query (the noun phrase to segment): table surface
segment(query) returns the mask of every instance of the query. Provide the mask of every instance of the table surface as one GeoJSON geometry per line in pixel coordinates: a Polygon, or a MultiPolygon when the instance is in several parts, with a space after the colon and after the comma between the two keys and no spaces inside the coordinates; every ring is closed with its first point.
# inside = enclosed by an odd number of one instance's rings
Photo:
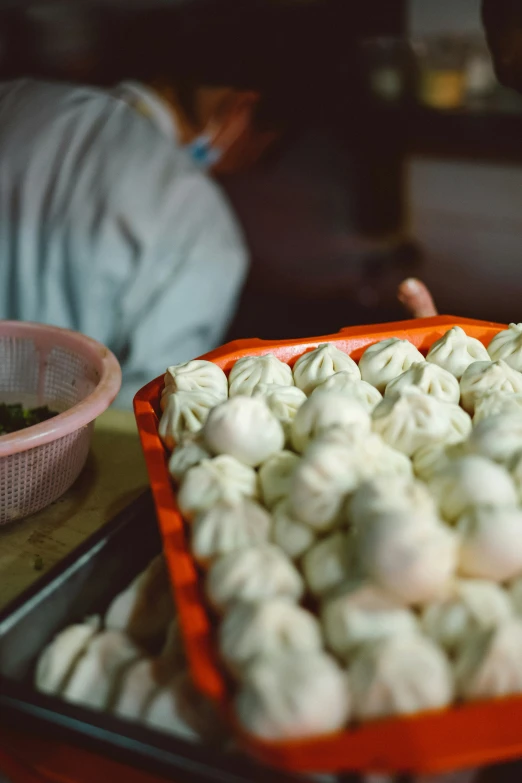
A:
{"type": "Polygon", "coordinates": [[[0,527],[0,609],[29,587],[47,570],[63,558],[139,496],[149,485],[133,412],[110,409],[97,420],[90,453],[84,471],[71,489],[60,499],[47,509],[20,522],[0,527]]]}

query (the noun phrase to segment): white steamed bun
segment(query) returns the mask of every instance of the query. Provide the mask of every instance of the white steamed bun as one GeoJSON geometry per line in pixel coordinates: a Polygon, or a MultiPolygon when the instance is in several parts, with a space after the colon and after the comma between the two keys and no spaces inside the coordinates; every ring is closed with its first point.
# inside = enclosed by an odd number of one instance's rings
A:
{"type": "Polygon", "coordinates": [[[61,694],[65,701],[100,710],[104,710],[110,708],[110,699],[117,679],[129,664],[138,660],[141,655],[140,649],[136,647],[126,634],[116,631],[106,631],[93,638],[77,663],[61,694]]]}
{"type": "Polygon", "coordinates": [[[457,695],[468,701],[506,697],[522,693],[522,622],[518,620],[510,620],[497,627],[478,631],[468,635],[460,650],[455,666],[455,676],[457,695]]]}
{"type": "Polygon", "coordinates": [[[522,505],[522,449],[514,455],[508,466],[509,471],[515,485],[519,504],[522,505]]]}
{"type": "Polygon", "coordinates": [[[266,601],[253,603],[236,603],[225,616],[219,630],[219,649],[221,656],[231,671],[239,675],[260,658],[269,658],[283,654],[298,654],[318,652],[322,650],[323,644],[320,625],[316,618],[308,611],[283,598],[274,598],[266,601]]]}
{"type": "Polygon", "coordinates": [[[299,410],[292,424],[291,438],[294,449],[298,452],[303,452],[312,440],[331,429],[345,430],[356,429],[365,432],[370,432],[371,424],[370,415],[361,403],[341,393],[325,392],[318,392],[313,394],[299,410]]]}
{"type": "Polygon", "coordinates": [[[290,440],[292,423],[299,409],[307,399],[306,395],[297,386],[283,386],[279,385],[262,383],[256,386],[252,396],[262,398],[274,416],[278,419],[282,426],[284,431],[286,440],[290,440]]]}
{"type": "MultiPolygon", "coordinates": [[[[322,430],[310,440],[306,450],[320,444],[324,445],[328,444],[341,445],[352,450],[356,449],[360,450],[368,439],[372,438],[371,430],[369,430],[364,427],[353,425],[349,425],[345,428],[332,426],[326,429],[322,430]]],[[[321,397],[325,394],[321,392],[321,397]]]]}
{"type": "Polygon", "coordinates": [[[302,570],[310,592],[317,596],[323,596],[349,578],[354,568],[352,539],[347,532],[336,532],[315,544],[304,556],[302,562],[302,570]]]}
{"type": "Polygon", "coordinates": [[[516,454],[522,450],[522,408],[518,413],[506,414],[499,414],[488,418],[476,424],[467,442],[467,452],[485,457],[501,464],[508,465],[516,454]]]}
{"type": "Polygon", "coordinates": [[[409,715],[443,709],[451,703],[453,696],[453,684],[450,665],[444,653],[432,642],[418,634],[408,634],[403,636],[394,635],[386,639],[363,646],[354,659],[349,671],[355,717],[362,721],[374,720],[399,715],[409,715]]]}
{"type": "Polygon", "coordinates": [[[438,504],[441,515],[450,523],[454,523],[468,510],[480,505],[516,505],[517,497],[514,483],[508,472],[501,466],[482,457],[473,455],[462,457],[453,461],[445,468],[436,473],[429,483],[430,490],[438,504]]]}
{"type": "Polygon", "coordinates": [[[321,532],[330,530],[338,524],[346,496],[355,490],[364,478],[364,466],[356,451],[343,443],[319,441],[308,448],[304,456],[293,473],[289,497],[291,511],[297,520],[307,524],[315,530],[321,532]]]}
{"type": "Polygon", "coordinates": [[[472,428],[471,418],[457,405],[446,403],[422,393],[416,387],[408,387],[399,397],[385,397],[372,413],[374,431],[378,433],[389,445],[410,456],[420,449],[436,442],[454,443],[465,439],[472,428]]]}
{"type": "Polygon", "coordinates": [[[360,455],[364,463],[366,477],[383,477],[387,476],[408,479],[413,479],[413,469],[411,461],[405,454],[390,446],[386,443],[377,434],[371,434],[365,438],[361,446],[360,455]]]}
{"type": "Polygon", "coordinates": [[[412,464],[415,475],[422,481],[427,482],[441,469],[447,467],[451,460],[447,452],[447,444],[443,442],[435,442],[430,443],[415,451],[412,457],[412,464]]]}
{"type": "Polygon", "coordinates": [[[195,467],[200,464],[203,460],[211,458],[211,455],[199,439],[185,437],[173,451],[169,461],[169,470],[170,474],[175,480],[179,482],[190,468],[195,467]]]}
{"type": "Polygon", "coordinates": [[[355,380],[360,380],[361,376],[358,366],[349,355],[341,351],[332,344],[322,344],[312,351],[306,353],[298,359],[294,366],[293,372],[295,384],[308,395],[312,393],[314,389],[336,373],[343,372],[349,373],[355,380]]]}
{"type": "Polygon", "coordinates": [[[293,474],[297,466],[300,462],[300,458],[292,452],[288,451],[280,451],[272,456],[265,462],[261,466],[259,470],[259,480],[261,492],[265,505],[270,509],[274,507],[281,501],[288,497],[290,490],[293,474]]]}
{"type": "Polygon", "coordinates": [[[514,506],[477,506],[464,514],[457,523],[457,530],[461,537],[460,558],[459,568],[461,575],[486,579],[496,582],[505,582],[522,574],[522,511],[514,506]]]}
{"type": "Polygon", "coordinates": [[[208,567],[216,558],[238,549],[263,543],[268,541],[271,529],[271,516],[262,506],[251,500],[245,498],[238,501],[221,500],[206,511],[196,516],[191,529],[191,549],[196,560],[202,567],[208,567]]]}
{"type": "Polygon", "coordinates": [[[232,456],[224,455],[215,458],[202,461],[200,465],[190,469],[184,475],[178,495],[178,505],[184,515],[188,517],[211,508],[214,504],[223,499],[236,500],[245,497],[255,498],[258,494],[258,477],[254,469],[240,462],[232,456]]]}
{"type": "Polygon", "coordinates": [[[488,347],[488,351],[489,355],[493,361],[502,359],[514,369],[520,372],[522,371],[522,324],[511,323],[507,330],[502,331],[492,339],[488,347]]]}
{"type": "Polygon", "coordinates": [[[427,362],[435,364],[451,373],[459,381],[467,368],[473,363],[479,361],[489,361],[489,355],[483,344],[478,340],[468,336],[461,327],[456,326],[451,329],[441,338],[433,344],[427,355],[427,362]]]}
{"type": "Polygon", "coordinates": [[[261,601],[276,597],[286,597],[293,600],[300,600],[304,587],[300,574],[292,563],[279,548],[270,544],[262,544],[234,551],[216,560],[208,571],[206,585],[207,595],[212,605],[220,612],[225,612],[235,601],[261,601]]]}
{"type": "Polygon", "coordinates": [[[439,521],[435,502],[424,484],[409,477],[396,476],[377,476],[362,483],[349,502],[347,507],[348,519],[358,531],[374,518],[403,513],[407,515],[415,514],[419,524],[431,525],[439,521]]]}
{"type": "Polygon", "coordinates": [[[418,388],[424,393],[451,404],[458,404],[460,400],[460,387],[458,382],[452,374],[437,365],[423,361],[414,364],[405,372],[387,384],[385,391],[385,396],[400,395],[404,389],[413,386],[418,388]]]}
{"type": "Polygon", "coordinates": [[[343,371],[335,374],[315,388],[313,394],[325,391],[343,394],[357,400],[365,407],[368,412],[371,412],[382,399],[382,395],[375,387],[368,383],[358,379],[352,372],[343,371]]]}
{"type": "Polygon", "coordinates": [[[198,433],[202,428],[211,410],[222,401],[208,392],[200,391],[180,391],[168,395],[164,411],[159,422],[158,431],[160,438],[168,449],[172,449],[176,443],[180,442],[184,435],[198,433]]]}
{"type": "Polygon", "coordinates": [[[370,520],[358,531],[356,551],[356,557],[363,569],[374,582],[407,605],[419,605],[435,600],[443,595],[456,570],[458,555],[458,540],[454,533],[441,523],[427,523],[425,518],[417,511],[383,514],[370,520]]]}
{"type": "Polygon", "coordinates": [[[473,414],[477,403],[481,396],[495,392],[522,393],[522,374],[512,369],[503,359],[494,362],[490,361],[475,362],[466,369],[460,381],[462,407],[471,414],[473,414]]]}
{"type": "Polygon", "coordinates": [[[513,616],[513,610],[507,593],[499,586],[486,580],[472,579],[459,579],[454,582],[444,598],[425,607],[421,619],[421,626],[425,634],[451,654],[458,650],[470,634],[478,630],[496,627],[513,616]]]}
{"type": "Polygon", "coordinates": [[[413,470],[411,461],[406,455],[390,446],[376,433],[369,433],[356,428],[347,430],[331,429],[321,434],[306,451],[305,456],[318,446],[323,447],[328,445],[342,447],[348,451],[357,464],[357,473],[361,480],[378,476],[396,476],[408,478],[413,478],[413,470]]]}
{"type": "Polygon", "coordinates": [[[161,686],[167,684],[162,678],[163,672],[154,659],[142,659],[133,664],[125,671],[117,689],[117,694],[111,709],[111,713],[132,721],[143,720],[149,703],[156,694],[161,686]]]}
{"type": "Polygon", "coordinates": [[[205,444],[213,453],[230,455],[249,466],[256,467],[284,447],[285,438],[282,426],[262,399],[243,396],[236,396],[220,404],[211,411],[203,429],[203,437],[205,444]]]}
{"type": "Polygon", "coordinates": [[[236,712],[240,723],[246,731],[263,740],[295,740],[334,733],[344,728],[350,717],[350,696],[347,676],[333,658],[323,653],[283,655],[261,660],[250,667],[236,700],[236,712]]]}
{"type": "Polygon", "coordinates": [[[59,695],[74,669],[76,663],[100,628],[100,617],[93,617],[84,623],[72,625],[61,632],[50,642],[39,657],[36,668],[35,680],[36,688],[40,691],[48,694],[59,695]]]}
{"type": "Polygon", "coordinates": [[[272,540],[279,547],[293,560],[297,560],[309,550],[316,540],[317,535],[313,529],[308,525],[297,520],[293,515],[290,508],[288,500],[283,500],[273,509],[273,517],[272,540]]]}
{"type": "Polygon", "coordinates": [[[415,346],[407,340],[396,338],[391,338],[377,343],[367,348],[361,358],[359,365],[362,379],[375,387],[382,393],[390,382],[409,369],[414,363],[425,362],[424,358],[415,346]]]}
{"type": "Polygon", "coordinates": [[[522,414],[522,394],[516,394],[504,392],[493,392],[479,397],[476,402],[473,421],[475,425],[488,418],[500,414],[514,414],[518,413],[522,414]]]}
{"type": "Polygon", "coordinates": [[[453,444],[449,444],[438,442],[430,444],[415,452],[412,458],[413,469],[416,476],[424,482],[429,482],[437,472],[449,466],[452,460],[456,459],[466,455],[466,446],[465,442],[453,444]]]}
{"type": "Polygon", "coordinates": [[[226,739],[221,726],[217,720],[213,705],[196,691],[189,674],[186,670],[179,672],[158,671],[158,660],[145,659],[138,662],[125,671],[113,712],[127,719],[138,720],[154,730],[173,735],[179,739],[195,742],[221,743],[226,739]]]}
{"type": "Polygon", "coordinates": [[[390,446],[377,434],[372,433],[361,438],[361,442],[357,445],[359,456],[362,461],[362,467],[364,475],[369,478],[373,477],[390,476],[413,479],[413,469],[411,461],[405,454],[390,446]]]}
{"type": "MultiPolygon", "coordinates": [[[[193,716],[193,709],[187,707],[187,698],[185,694],[186,687],[182,685],[183,676],[178,676],[170,683],[159,689],[145,708],[143,719],[145,725],[156,731],[174,736],[187,742],[200,742],[202,738],[198,729],[209,718],[205,715],[197,720],[190,720],[193,716]]],[[[192,702],[204,712],[203,699],[195,699],[192,689],[190,695],[192,702]]]]}
{"type": "Polygon", "coordinates": [[[352,580],[343,585],[332,595],[325,600],[322,605],[321,616],[325,639],[329,648],[339,657],[346,658],[363,644],[396,635],[403,635],[418,632],[418,624],[414,614],[388,593],[366,580],[352,580]]]}
{"type": "Polygon", "coordinates": [[[285,386],[294,385],[293,377],[291,368],[271,353],[263,356],[247,356],[238,360],[231,369],[229,376],[229,393],[230,397],[239,395],[244,396],[252,396],[257,384],[275,384],[285,386]]]}
{"type": "Polygon", "coordinates": [[[212,362],[201,360],[193,360],[183,364],[170,366],[165,375],[165,394],[181,391],[192,392],[196,391],[207,393],[222,401],[228,397],[228,382],[225,374],[219,366],[212,362]]]}

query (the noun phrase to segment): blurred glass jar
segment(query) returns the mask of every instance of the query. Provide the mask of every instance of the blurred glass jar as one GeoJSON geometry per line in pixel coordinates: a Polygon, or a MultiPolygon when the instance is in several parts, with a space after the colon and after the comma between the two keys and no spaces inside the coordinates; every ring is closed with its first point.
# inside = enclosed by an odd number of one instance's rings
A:
{"type": "Polygon", "coordinates": [[[466,90],[466,67],[467,43],[465,39],[455,36],[440,36],[417,41],[413,44],[419,65],[420,72],[419,89],[419,102],[428,107],[439,110],[451,110],[460,108],[465,104],[466,90]]]}
{"type": "Polygon", "coordinates": [[[468,106],[481,106],[489,101],[495,92],[497,86],[497,82],[491,57],[486,41],[484,37],[478,37],[469,42],[465,71],[466,79],[466,93],[468,106]]]}
{"type": "Polygon", "coordinates": [[[368,39],[362,42],[360,49],[360,56],[366,92],[370,99],[378,103],[391,104],[398,104],[412,97],[414,93],[415,75],[415,59],[409,42],[403,39],[381,37],[368,39]]]}

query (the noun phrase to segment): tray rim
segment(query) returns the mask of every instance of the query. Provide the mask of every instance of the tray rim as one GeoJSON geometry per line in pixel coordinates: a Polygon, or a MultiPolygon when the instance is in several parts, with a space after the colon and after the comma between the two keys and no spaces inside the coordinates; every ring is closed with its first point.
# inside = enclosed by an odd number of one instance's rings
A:
{"type": "MultiPolygon", "coordinates": [[[[234,721],[226,683],[226,675],[219,663],[217,653],[212,645],[210,612],[203,598],[196,564],[191,555],[184,525],[168,470],[168,456],[158,435],[159,401],[165,376],[159,376],[137,392],[134,401],[134,409],[179,615],[188,660],[195,685],[206,696],[216,702],[232,723],[243,747],[259,760],[289,772],[338,772],[342,771],[395,773],[436,774],[511,760],[522,756],[522,730],[513,735],[512,725],[522,725],[522,697],[455,706],[438,713],[372,722],[328,737],[292,742],[264,742],[241,730],[234,721]]],[[[326,342],[333,342],[338,347],[349,346],[351,355],[358,359],[366,347],[388,337],[406,338],[424,350],[452,327],[458,326],[487,345],[495,334],[507,328],[505,324],[446,315],[430,318],[343,328],[333,335],[287,340],[262,340],[255,338],[230,342],[198,358],[216,363],[226,371],[243,355],[262,355],[272,352],[291,365],[304,353],[326,342]]]]}

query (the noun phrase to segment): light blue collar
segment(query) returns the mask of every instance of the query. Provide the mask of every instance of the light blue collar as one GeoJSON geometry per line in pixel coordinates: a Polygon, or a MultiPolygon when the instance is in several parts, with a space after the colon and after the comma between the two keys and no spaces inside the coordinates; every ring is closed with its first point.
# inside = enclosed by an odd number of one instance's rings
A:
{"type": "Polygon", "coordinates": [[[179,143],[179,133],[174,114],[163,99],[151,88],[142,83],[133,81],[126,81],[117,86],[114,92],[116,96],[123,100],[145,116],[156,126],[160,133],[169,140],[179,143]]]}

